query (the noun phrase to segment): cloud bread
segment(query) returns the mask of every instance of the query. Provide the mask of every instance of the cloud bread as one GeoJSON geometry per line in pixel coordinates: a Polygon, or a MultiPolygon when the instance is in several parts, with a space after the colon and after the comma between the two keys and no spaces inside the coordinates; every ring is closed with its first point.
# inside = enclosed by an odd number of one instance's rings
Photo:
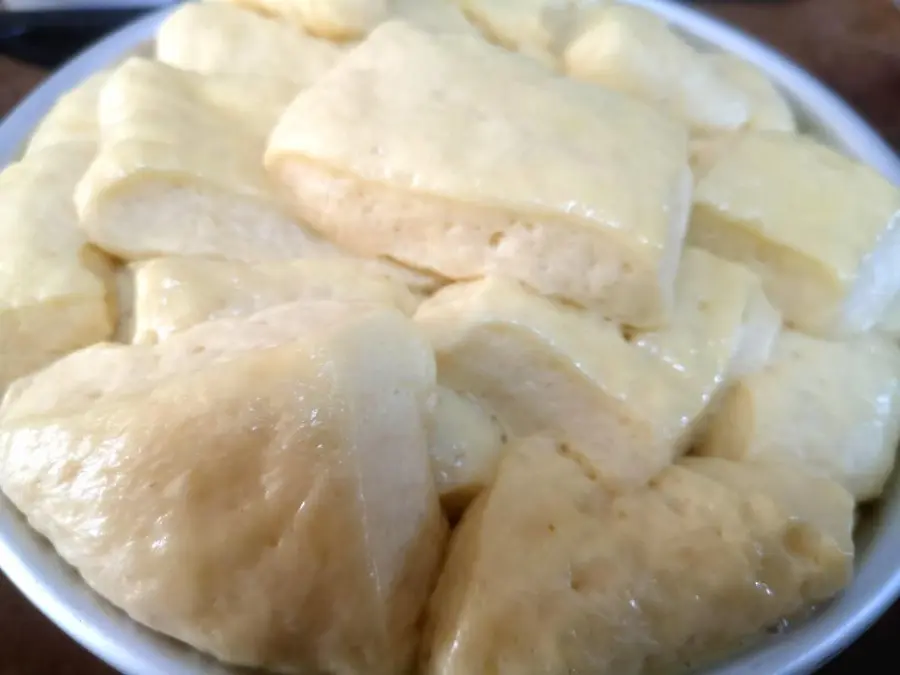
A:
{"type": "MultiPolygon", "coordinates": [[[[109,259],[90,245],[79,228],[72,200],[72,190],[93,157],[94,143],[83,141],[43,145],[42,140],[24,159],[8,166],[0,175],[0,394],[16,378],[42,366],[65,353],[106,338],[113,330],[115,311],[111,290],[113,267],[109,259]]],[[[43,139],[66,137],[62,128],[45,124],[41,133],[43,139]]]]}
{"type": "Polygon", "coordinates": [[[252,263],[176,257],[153,259],[136,265],[134,272],[135,302],[134,342],[151,343],[166,339],[173,333],[210,319],[245,316],[274,305],[301,300],[337,300],[347,303],[384,303],[411,315],[417,304],[417,299],[394,272],[395,266],[379,262],[338,258],[252,263]]]}
{"type": "Polygon", "coordinates": [[[315,303],[282,306],[246,319],[205,323],[156,346],[100,345],[74,354],[24,382],[0,413],[0,486],[36,529],[48,537],[91,586],[144,624],[232,663],[265,667],[281,673],[332,672],[405,673],[418,641],[417,622],[440,562],[445,531],[427,454],[426,407],[434,386],[434,356],[406,317],[388,307],[315,303]]]}
{"type": "Polygon", "coordinates": [[[124,259],[134,260],[165,255],[191,255],[243,260],[287,259],[334,252],[334,248],[306,230],[286,213],[279,195],[260,166],[266,135],[294,91],[272,82],[249,83],[246,78],[202,76],[149,60],[131,58],[112,73],[101,91],[99,105],[100,151],[75,190],[75,200],[82,226],[92,242],[124,259]]]}
{"type": "Polygon", "coordinates": [[[160,27],[156,40],[156,55],[159,60],[175,67],[210,75],[218,74],[279,80],[299,90],[313,82],[336,63],[344,52],[339,46],[303,33],[284,23],[226,3],[187,3],[172,13],[160,27]]]}
{"type": "Polygon", "coordinates": [[[743,464],[714,459],[690,459],[665,469],[648,487],[615,495],[604,490],[582,466],[554,450],[554,443],[533,438],[510,449],[502,462],[495,485],[477,499],[453,535],[449,555],[429,607],[421,671],[426,675],[569,673],[577,675],[640,675],[692,672],[744,644],[744,640],[834,594],[849,582],[852,572],[854,500],[839,485],[796,467],[743,464]]]}
{"type": "Polygon", "coordinates": [[[685,130],[644,105],[596,87],[554,76],[535,62],[466,36],[426,34],[402,22],[388,22],[291,104],[272,133],[266,155],[267,168],[293,193],[295,210],[305,220],[339,244],[364,255],[386,254],[402,262],[460,280],[494,273],[519,279],[545,294],[571,299],[636,326],[658,326],[667,320],[691,187],[685,130]]]}
{"type": "Polygon", "coordinates": [[[779,327],[777,313],[753,339],[756,355],[745,346],[745,328],[758,322],[752,296],[760,292],[758,280],[741,268],[698,251],[689,254],[679,279],[676,315],[671,326],[656,333],[642,333],[628,343],[617,325],[538,296],[510,279],[494,278],[448,286],[421,304],[414,317],[435,346],[441,382],[450,389],[471,394],[515,437],[545,432],[562,441],[574,454],[590,458],[605,483],[616,486],[641,485],[684,450],[700,417],[739,361],[745,367],[761,360],[779,327]]]}
{"type": "Polygon", "coordinates": [[[567,74],[641,99],[688,123],[695,130],[734,130],[745,126],[750,120],[750,104],[742,88],[723,75],[715,65],[671,30],[662,18],[644,9],[623,5],[613,5],[592,14],[592,21],[569,43],[563,55],[567,74]]]}
{"type": "Polygon", "coordinates": [[[688,241],[723,257],[743,263],[760,275],[770,299],[792,326],[818,335],[837,336],[863,332],[874,326],[900,287],[900,267],[894,263],[900,256],[900,190],[871,169],[808,138],[776,132],[746,132],[732,142],[697,183],[688,241]]]}
{"type": "Polygon", "coordinates": [[[696,448],[698,453],[737,459],[759,459],[769,461],[799,461],[839,482],[859,500],[873,499],[879,495],[893,467],[900,431],[900,351],[891,343],[875,334],[844,342],[831,342],[787,330],[779,339],[771,361],[765,369],[741,380],[726,394],[696,448]]]}

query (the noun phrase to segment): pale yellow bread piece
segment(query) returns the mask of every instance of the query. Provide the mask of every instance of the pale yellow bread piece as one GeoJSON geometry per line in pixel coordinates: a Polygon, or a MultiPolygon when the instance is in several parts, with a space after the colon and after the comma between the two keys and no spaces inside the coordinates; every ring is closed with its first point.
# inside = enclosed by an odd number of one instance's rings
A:
{"type": "Polygon", "coordinates": [[[770,363],[765,369],[741,380],[728,391],[696,447],[696,453],[738,459],[757,459],[769,461],[799,461],[840,483],[860,501],[871,500],[880,494],[893,467],[900,434],[900,350],[886,339],[874,334],[845,342],[831,342],[788,330],[778,341],[770,363]]]}
{"type": "Polygon", "coordinates": [[[282,200],[260,164],[266,137],[280,112],[295,92],[279,83],[241,78],[204,76],[145,59],[130,58],[110,75],[101,91],[99,104],[100,146],[98,155],[75,190],[75,201],[82,227],[93,243],[129,261],[165,255],[191,255],[255,261],[335,254],[334,248],[307,230],[287,213],[282,200]]]}
{"type": "Polygon", "coordinates": [[[26,155],[63,143],[96,143],[98,136],[97,108],[99,93],[108,76],[108,72],[101,72],[93,75],[71,90],[61,96],[53,107],[40,122],[32,134],[25,151],[26,155]]]}
{"type": "Polygon", "coordinates": [[[267,168],[293,193],[296,214],[340,245],[364,255],[381,255],[458,280],[494,274],[518,278],[545,294],[570,299],[637,326],[659,326],[668,318],[691,186],[685,130],[643,104],[593,86],[553,75],[535,62],[467,36],[428,34],[402,22],[387,22],[288,107],[271,136],[266,155],[267,168]]]}
{"type": "Polygon", "coordinates": [[[500,423],[515,437],[545,432],[567,445],[572,453],[591,458],[604,482],[617,486],[640,485],[664,467],[685,448],[702,414],[738,362],[746,369],[763,360],[764,344],[770,344],[779,322],[760,331],[752,349],[745,344],[745,326],[750,325],[747,309],[758,290],[758,281],[740,268],[697,251],[690,254],[679,281],[680,298],[672,325],[655,333],[642,333],[628,343],[617,326],[584,311],[560,305],[531,292],[512,280],[493,278],[447,286],[421,304],[414,317],[435,347],[442,385],[469,394],[497,416],[500,423]]]}
{"type": "Polygon", "coordinates": [[[227,3],[192,3],[184,5],[171,14],[159,28],[156,38],[156,56],[160,61],[176,67],[205,74],[242,76],[282,81],[297,91],[309,85],[334,65],[343,54],[343,48],[330,42],[313,37],[282,22],[227,3]]]}
{"type": "Polygon", "coordinates": [[[503,47],[532,57],[554,68],[559,68],[561,53],[576,26],[590,13],[609,3],[605,0],[587,3],[582,0],[457,0],[467,17],[490,41],[503,47]]]}
{"type": "Polygon", "coordinates": [[[429,450],[438,491],[445,511],[454,518],[459,517],[474,497],[493,482],[503,447],[509,439],[495,418],[470,396],[458,393],[445,387],[439,387],[433,403],[431,422],[429,429],[429,450]]]}
{"type": "Polygon", "coordinates": [[[383,22],[392,19],[401,19],[409,21],[426,30],[438,32],[465,33],[475,33],[475,29],[468,22],[454,0],[226,0],[234,3],[278,18],[300,30],[325,39],[348,42],[361,39],[383,22]]]}
{"type": "Polygon", "coordinates": [[[137,343],[152,343],[167,339],[171,334],[211,319],[246,316],[275,305],[302,300],[332,300],[348,303],[380,303],[397,308],[409,316],[419,302],[394,271],[394,266],[376,261],[362,261],[345,258],[309,259],[280,262],[249,263],[193,258],[170,257],[155,259],[135,264],[135,323],[133,340],[137,343]]]}
{"type": "Polygon", "coordinates": [[[407,21],[421,29],[437,33],[448,33],[478,35],[478,31],[467,19],[460,7],[460,3],[456,0],[392,0],[390,7],[390,18],[407,21]]]}
{"type": "Polygon", "coordinates": [[[749,107],[749,119],[747,125],[748,129],[797,132],[796,120],[789,103],[763,72],[750,63],[732,54],[721,53],[704,56],[723,77],[745,94],[749,107]]]}
{"type": "Polygon", "coordinates": [[[739,85],[723,75],[712,62],[671,30],[662,18],[643,8],[614,4],[593,14],[592,20],[569,44],[564,53],[565,70],[572,77],[592,82],[643,100],[686,122],[695,130],[733,130],[745,126],[751,118],[751,107],[747,96],[739,85]]]}
{"type": "Polygon", "coordinates": [[[292,25],[313,35],[331,40],[343,41],[361,38],[388,17],[391,0],[226,0],[234,3],[281,19],[292,25]]]}
{"type": "Polygon", "coordinates": [[[900,286],[900,190],[873,170],[806,137],[774,132],[747,132],[736,139],[697,183],[688,241],[721,256],[747,265],[762,277],[768,296],[792,326],[820,335],[846,335],[866,331],[876,324],[900,286]]]}
{"type": "MultiPolygon", "coordinates": [[[[93,156],[94,147],[91,142],[52,143],[29,152],[25,158],[0,172],[0,394],[13,380],[75,349],[105,339],[113,330],[115,311],[111,288],[113,266],[109,259],[90,245],[80,230],[71,197],[74,186],[93,156]]],[[[55,134],[60,128],[46,125],[46,134],[55,134]]]]}
{"type": "Polygon", "coordinates": [[[650,353],[676,371],[695,379],[703,405],[707,405],[725,380],[760,370],[767,362],[781,328],[781,316],[768,301],[758,277],[744,267],[719,258],[699,249],[686,247],[675,284],[675,307],[670,324],[657,330],[632,334],[631,344],[650,353]]]}
{"type": "Polygon", "coordinates": [[[728,132],[722,133],[701,133],[693,135],[689,142],[690,164],[695,181],[699,182],[724,154],[728,152],[730,146],[739,136],[743,132],[739,131],[732,133],[728,132]]]}
{"type": "Polygon", "coordinates": [[[418,643],[418,621],[437,572],[446,532],[427,455],[426,415],[434,384],[433,354],[406,317],[388,307],[316,303],[280,306],[250,318],[205,323],[156,346],[99,345],[71,355],[25,382],[0,413],[0,483],[5,493],[92,587],[140,622],[231,663],[259,666],[283,673],[360,672],[388,675],[406,671],[418,643]]]}
{"type": "Polygon", "coordinates": [[[426,675],[565,673],[576,675],[649,675],[690,672],[728,654],[780,622],[837,593],[851,580],[853,556],[853,499],[839,485],[796,467],[756,466],[713,459],[693,459],[665,469],[648,487],[615,495],[607,492],[593,480],[591,472],[542,439],[532,439],[508,451],[494,485],[474,502],[451,539],[450,553],[429,606],[421,670],[426,675]]]}

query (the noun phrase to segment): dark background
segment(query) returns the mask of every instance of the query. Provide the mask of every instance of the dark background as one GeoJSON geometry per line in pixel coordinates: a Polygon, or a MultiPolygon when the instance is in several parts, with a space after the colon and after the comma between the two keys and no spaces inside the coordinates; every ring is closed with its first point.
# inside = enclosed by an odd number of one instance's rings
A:
{"type": "MultiPolygon", "coordinates": [[[[900,151],[900,11],[891,0],[787,0],[780,2],[731,2],[702,1],[694,3],[755,34],[790,56],[833,88],[859,110],[900,151]]],[[[0,573],[0,675],[116,675],[114,671],[81,649],[32,608],[0,573]]],[[[898,651],[894,649],[900,642],[900,607],[899,603],[859,641],[822,670],[820,675],[844,675],[900,673],[898,651]]],[[[4,114],[45,77],[48,71],[0,55],[0,115],[4,114]]],[[[898,566],[900,562],[900,548],[898,544],[898,566]]]]}

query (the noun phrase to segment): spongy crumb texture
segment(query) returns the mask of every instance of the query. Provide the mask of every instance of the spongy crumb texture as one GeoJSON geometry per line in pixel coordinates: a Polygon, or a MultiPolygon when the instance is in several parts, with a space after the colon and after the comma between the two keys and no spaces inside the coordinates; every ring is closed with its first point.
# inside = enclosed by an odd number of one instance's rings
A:
{"type": "Polygon", "coordinates": [[[75,200],[83,228],[92,242],[124,259],[135,260],[164,255],[193,255],[245,260],[286,259],[329,252],[332,248],[289,216],[260,164],[267,133],[296,90],[277,82],[220,76],[203,76],[149,60],[132,58],[116,69],[101,90],[98,111],[100,134],[99,152],[75,190],[75,200]]]}
{"type": "Polygon", "coordinates": [[[554,450],[553,441],[536,439],[516,448],[505,457],[493,487],[476,501],[453,536],[449,556],[430,606],[423,655],[423,672],[432,675],[567,673],[590,675],[635,675],[678,672],[713,661],[771,625],[834,593],[848,581],[852,568],[853,499],[841,486],[792,466],[741,465],[723,460],[695,459],[667,468],[647,488],[622,495],[607,494],[578,463],[554,450]]]}
{"type": "Polygon", "coordinates": [[[778,314],[767,304],[758,280],[747,270],[698,250],[687,251],[675,286],[676,302],[672,323],[664,329],[639,334],[629,342],[617,326],[583,310],[567,307],[541,297],[509,279],[493,278],[448,286],[421,304],[414,317],[435,347],[441,381],[451,388],[469,393],[487,407],[512,434],[520,436],[548,432],[575,453],[593,458],[600,476],[616,486],[642,484],[686,448],[707,406],[736,373],[756,371],[764,363],[780,327],[778,314]]]}
{"type": "Polygon", "coordinates": [[[433,356],[407,319],[396,310],[373,305],[369,309],[326,302],[281,306],[250,318],[202,324],[157,346],[99,345],[71,355],[12,390],[0,415],[0,485],[14,503],[91,585],[139,621],[233,663],[268,667],[284,673],[329,672],[395,673],[404,671],[417,645],[417,620],[438,568],[445,529],[429,465],[424,417],[434,382],[433,356]]]}
{"type": "Polygon", "coordinates": [[[601,308],[606,314],[639,326],[664,323],[671,305],[671,289],[683,238],[691,186],[685,129],[643,104],[603,89],[556,76],[537,64],[469,36],[430,34],[397,20],[379,26],[365,42],[290,104],[270,137],[265,159],[269,169],[292,193],[297,214],[342,246],[370,255],[380,254],[460,280],[494,273],[517,278],[545,293],[601,308]]]}
{"type": "MultiPolygon", "coordinates": [[[[210,0],[177,4],[161,22],[155,40],[59,97],[0,181],[0,488],[34,528],[20,553],[46,538],[92,589],[126,613],[106,636],[152,671],[158,634],[174,639],[172,671],[217,659],[224,670],[320,675],[678,675],[707,667],[822,608],[852,580],[855,508],[889,490],[900,426],[900,187],[811,134],[822,115],[804,116],[781,87],[781,77],[714,49],[644,8],[611,0],[210,0]]],[[[64,607],[71,587],[52,598],[64,607]]]]}

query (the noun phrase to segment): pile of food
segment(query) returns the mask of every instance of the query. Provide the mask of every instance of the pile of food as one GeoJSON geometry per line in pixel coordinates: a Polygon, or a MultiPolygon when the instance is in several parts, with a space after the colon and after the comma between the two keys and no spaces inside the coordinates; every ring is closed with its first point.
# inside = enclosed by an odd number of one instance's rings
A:
{"type": "Polygon", "coordinates": [[[799,131],[786,99],[758,70],[730,56],[699,51],[653,14],[627,5],[567,0],[236,0],[184,4],[158,32],[154,59],[134,57],[94,76],[60,99],[0,181],[0,480],[3,492],[91,587],[143,624],[223,660],[282,673],[469,675],[659,675],[710,664],[833,597],[852,579],[855,506],[879,496],[892,469],[900,427],[900,191],[875,172],[799,131]]]}

